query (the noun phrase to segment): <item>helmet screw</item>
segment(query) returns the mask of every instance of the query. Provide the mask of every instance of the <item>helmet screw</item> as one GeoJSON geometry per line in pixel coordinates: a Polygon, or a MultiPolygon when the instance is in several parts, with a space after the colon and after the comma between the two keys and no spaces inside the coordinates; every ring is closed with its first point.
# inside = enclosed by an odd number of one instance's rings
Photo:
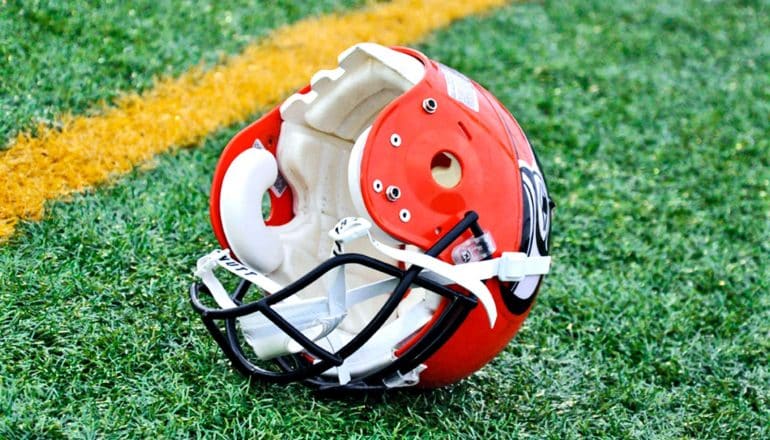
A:
{"type": "Polygon", "coordinates": [[[406,209],[402,209],[399,214],[400,220],[405,223],[410,221],[411,217],[411,215],[410,211],[406,209]]]}
{"type": "Polygon", "coordinates": [[[387,187],[386,191],[386,195],[388,199],[392,202],[394,202],[399,199],[401,195],[400,188],[396,186],[392,185],[391,185],[387,187]]]}
{"type": "Polygon", "coordinates": [[[434,98],[427,98],[423,100],[422,105],[423,110],[427,113],[432,114],[437,110],[438,103],[437,102],[434,98]]]}
{"type": "Polygon", "coordinates": [[[402,141],[401,137],[397,133],[393,133],[390,138],[390,142],[393,147],[398,147],[401,145],[402,141]]]}
{"type": "Polygon", "coordinates": [[[382,191],[383,187],[383,183],[378,179],[377,179],[373,181],[373,188],[375,192],[379,193],[382,191]]]}

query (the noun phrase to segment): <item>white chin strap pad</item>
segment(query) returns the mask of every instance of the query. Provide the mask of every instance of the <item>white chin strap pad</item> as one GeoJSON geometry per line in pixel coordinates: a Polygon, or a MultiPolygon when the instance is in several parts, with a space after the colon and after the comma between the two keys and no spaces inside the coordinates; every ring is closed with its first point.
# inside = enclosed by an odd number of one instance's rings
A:
{"type": "Polygon", "coordinates": [[[277,233],[266,226],[262,214],[262,197],[266,190],[275,182],[277,175],[277,164],[272,154],[265,149],[251,148],[238,155],[228,168],[222,183],[220,199],[220,209],[223,228],[231,249],[235,256],[246,265],[265,273],[270,273],[279,267],[283,260],[283,250],[277,233]]]}

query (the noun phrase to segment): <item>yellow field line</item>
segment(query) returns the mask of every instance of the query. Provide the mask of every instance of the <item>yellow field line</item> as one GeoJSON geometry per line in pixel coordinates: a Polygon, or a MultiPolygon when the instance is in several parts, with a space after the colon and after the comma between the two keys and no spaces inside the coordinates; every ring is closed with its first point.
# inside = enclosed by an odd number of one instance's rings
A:
{"type": "Polygon", "coordinates": [[[415,41],[454,20],[504,4],[506,0],[397,0],[341,15],[332,15],[309,19],[276,30],[268,38],[245,49],[241,54],[206,72],[195,69],[176,78],[163,80],[145,93],[124,96],[112,107],[95,116],[67,117],[61,130],[41,127],[36,137],[20,135],[10,148],[0,154],[0,239],[11,234],[19,219],[41,219],[46,200],[79,191],[126,172],[154,155],[174,147],[191,145],[216,129],[242,120],[258,111],[276,103],[283,97],[308,81],[314,71],[333,65],[337,54],[359,41],[372,41],[387,45],[397,45],[415,41]]]}

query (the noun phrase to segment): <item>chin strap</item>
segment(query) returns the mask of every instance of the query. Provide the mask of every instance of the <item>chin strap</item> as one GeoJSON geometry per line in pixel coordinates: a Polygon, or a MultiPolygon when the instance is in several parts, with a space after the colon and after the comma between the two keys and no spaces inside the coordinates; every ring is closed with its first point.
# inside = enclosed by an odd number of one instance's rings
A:
{"type": "Polygon", "coordinates": [[[232,308],[237,306],[232,300],[223,286],[213,273],[213,270],[218,266],[227,270],[239,277],[248,281],[257,286],[268,294],[274,293],[282,289],[282,286],[264,275],[251,269],[230,257],[230,250],[217,249],[198,259],[196,266],[195,275],[201,279],[208,288],[218,305],[224,309],[232,308]]]}
{"type": "Polygon", "coordinates": [[[451,265],[443,261],[423,253],[395,248],[377,241],[368,233],[369,239],[375,248],[388,257],[413,265],[419,266],[442,279],[442,284],[456,284],[466,289],[475,295],[484,307],[489,320],[490,328],[494,326],[497,318],[497,310],[491,292],[481,280],[495,276],[479,277],[475,268],[467,268],[471,270],[456,270],[456,266],[451,265]]]}
{"type": "MultiPolygon", "coordinates": [[[[550,257],[529,256],[518,252],[505,252],[498,258],[453,265],[420,252],[391,247],[374,239],[370,233],[371,223],[362,218],[348,217],[340,221],[328,234],[335,243],[332,254],[344,253],[343,244],[366,236],[379,252],[390,258],[423,268],[422,276],[444,285],[459,285],[477,297],[484,307],[491,327],[496,323],[497,310],[493,296],[483,281],[495,277],[503,281],[522,281],[526,276],[547,274],[550,266],[550,257]]],[[[345,318],[350,307],[374,297],[391,293],[398,283],[398,278],[389,278],[348,290],[343,265],[324,274],[323,284],[327,294],[304,299],[292,296],[271,307],[312,341],[326,338],[330,346],[341,345],[333,332],[345,318]]],[[[238,307],[214,273],[215,268],[220,267],[250,282],[269,294],[280,291],[283,286],[232,258],[229,250],[216,250],[198,260],[195,273],[207,288],[218,305],[224,309],[238,307]]],[[[259,312],[238,318],[246,340],[259,358],[265,360],[301,351],[302,347],[259,312]]],[[[404,323],[390,333],[383,333],[383,342],[374,345],[394,346],[402,339],[423,326],[430,318],[430,313],[415,309],[414,316],[404,316],[404,323]]],[[[351,378],[348,362],[361,362],[350,359],[335,370],[341,384],[347,383],[351,378]]],[[[489,249],[473,258],[486,257],[494,251],[489,249]]],[[[399,380],[410,384],[415,378],[404,376],[399,380]]]]}
{"type": "MultiPolygon", "coordinates": [[[[366,236],[377,250],[390,258],[424,268],[422,276],[439,282],[444,285],[457,284],[474,294],[482,304],[488,316],[490,327],[494,327],[497,317],[497,309],[492,294],[482,281],[496,277],[503,281],[520,281],[530,275],[544,275],[549,272],[551,260],[550,256],[532,256],[519,252],[503,252],[501,257],[453,265],[420,252],[396,248],[385,244],[373,238],[370,232],[371,224],[368,220],[357,217],[349,217],[341,220],[329,233],[330,238],[340,245],[366,236]]],[[[465,249],[468,241],[457,247],[465,249]]],[[[488,256],[481,253],[480,257],[488,256]]],[[[486,253],[491,254],[491,250],[486,253]]]]}

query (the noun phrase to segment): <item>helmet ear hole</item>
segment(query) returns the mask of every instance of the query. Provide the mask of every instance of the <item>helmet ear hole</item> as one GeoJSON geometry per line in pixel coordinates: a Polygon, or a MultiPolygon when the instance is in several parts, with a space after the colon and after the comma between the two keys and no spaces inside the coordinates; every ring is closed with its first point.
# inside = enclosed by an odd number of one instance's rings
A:
{"type": "Polygon", "coordinates": [[[433,156],[431,163],[431,173],[434,181],[439,185],[447,189],[452,188],[458,185],[462,177],[462,168],[458,159],[451,153],[447,151],[442,151],[433,156]]]}

